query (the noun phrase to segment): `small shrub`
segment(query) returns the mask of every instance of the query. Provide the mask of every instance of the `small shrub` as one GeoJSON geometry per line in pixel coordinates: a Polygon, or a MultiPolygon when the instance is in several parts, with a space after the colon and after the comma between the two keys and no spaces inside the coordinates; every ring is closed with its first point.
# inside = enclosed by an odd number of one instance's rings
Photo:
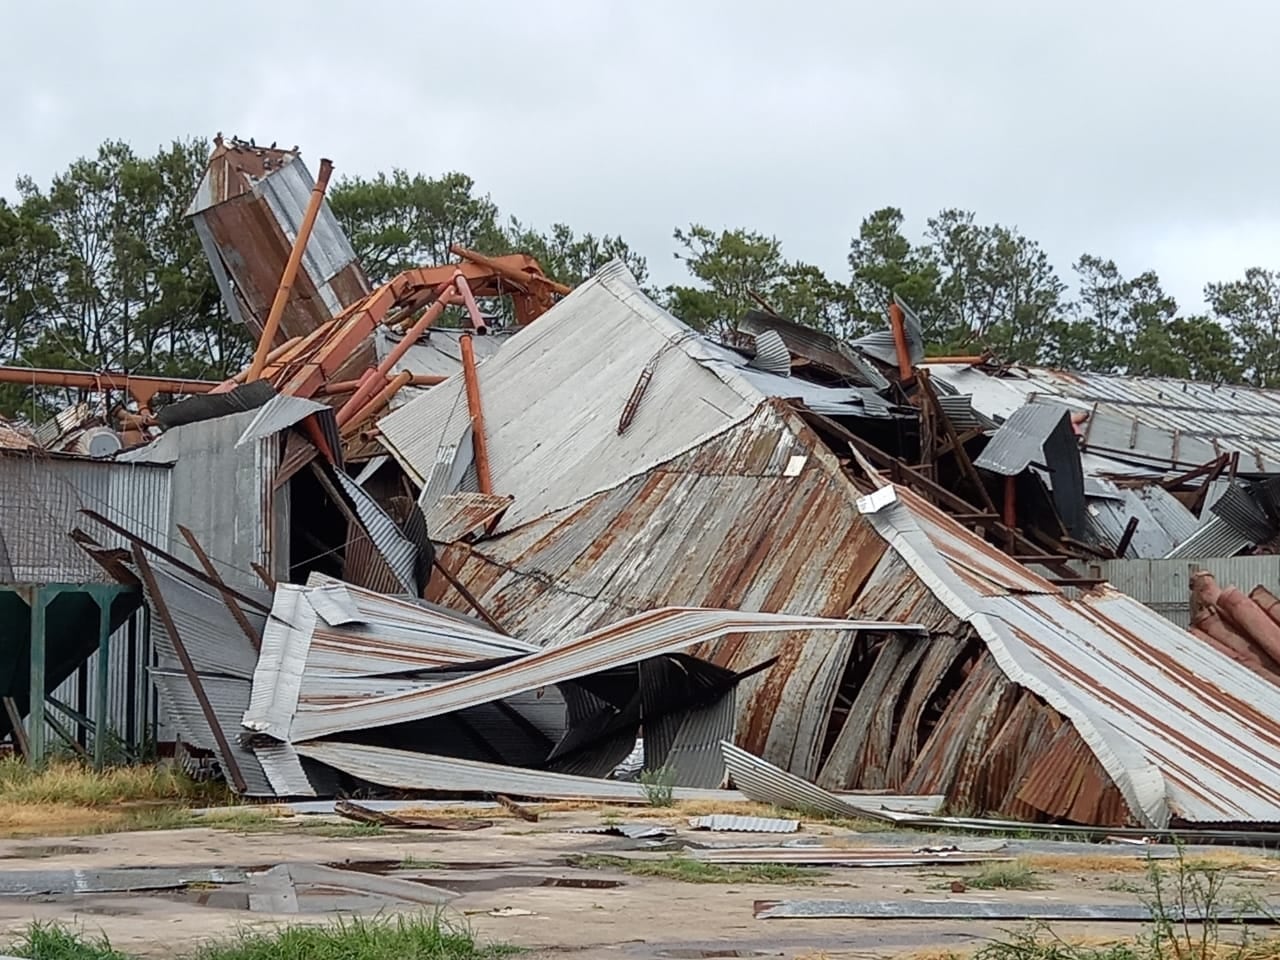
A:
{"type": "Polygon", "coordinates": [[[654,770],[646,770],[641,772],[639,780],[650,806],[663,808],[672,806],[674,802],[674,772],[665,766],[654,770]]]}
{"type": "Polygon", "coordinates": [[[1013,863],[993,863],[983,868],[978,875],[965,881],[970,888],[985,890],[999,889],[1014,890],[1028,890],[1043,889],[1045,885],[1027,864],[1020,862],[1013,863]]]}

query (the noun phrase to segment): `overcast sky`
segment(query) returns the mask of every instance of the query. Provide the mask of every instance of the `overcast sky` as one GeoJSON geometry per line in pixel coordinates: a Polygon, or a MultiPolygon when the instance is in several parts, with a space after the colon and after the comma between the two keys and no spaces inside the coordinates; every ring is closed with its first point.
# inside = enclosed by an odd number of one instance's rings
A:
{"type": "Polygon", "coordinates": [[[1274,55],[1280,8],[1257,0],[1041,3],[986,0],[915,2],[611,2],[330,2],[78,2],[1,0],[0,193],[11,194],[14,177],[27,172],[43,182],[107,138],[123,138],[146,152],[177,136],[231,134],[300,147],[311,168],[328,155],[341,173],[367,174],[397,166],[432,173],[462,169],[507,212],[540,226],[562,219],[581,231],[619,233],[648,257],[655,280],[674,280],[672,227],[695,220],[715,228],[743,226],[778,235],[786,253],[845,277],[847,244],[865,213],[887,204],[903,207],[913,228],[945,205],[975,209],[980,219],[1014,225],[1043,244],[1065,277],[1081,251],[1114,258],[1127,275],[1154,267],[1184,307],[1198,308],[1205,281],[1234,278],[1250,265],[1280,267],[1280,190],[1276,189],[1280,60],[1274,55]]]}

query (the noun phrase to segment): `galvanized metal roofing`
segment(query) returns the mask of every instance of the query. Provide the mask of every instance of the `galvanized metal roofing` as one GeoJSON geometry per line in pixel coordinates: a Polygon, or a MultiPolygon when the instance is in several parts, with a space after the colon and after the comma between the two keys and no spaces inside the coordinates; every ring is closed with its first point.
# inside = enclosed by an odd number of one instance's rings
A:
{"type": "Polygon", "coordinates": [[[907,490],[885,486],[858,502],[861,510],[930,590],[957,616],[974,626],[1007,676],[1039,696],[1070,721],[1120,789],[1134,815],[1149,826],[1162,827],[1176,819],[1197,822],[1280,822],[1280,690],[1132,599],[1109,589],[1074,602],[1045,581],[1037,592],[979,591],[961,574],[956,556],[995,556],[995,550],[907,490]]]}
{"type": "Polygon", "coordinates": [[[1164,557],[1176,547],[1190,539],[1200,526],[1200,521],[1175,496],[1159,485],[1121,488],[1106,478],[1088,478],[1086,483],[1087,509],[1090,524],[1098,540],[1114,549],[1119,545],[1130,519],[1136,517],[1138,522],[1124,555],[1131,558],[1155,559],[1164,557]]]}
{"type": "Polygon", "coordinates": [[[1015,368],[1006,376],[993,376],[975,367],[951,364],[925,364],[932,374],[961,392],[973,394],[975,407],[988,415],[1005,418],[1029,401],[1054,401],[1092,415],[1080,429],[1087,447],[1097,453],[1156,462],[1172,461],[1185,467],[1195,467],[1225,452],[1240,452],[1242,472],[1280,472],[1280,391],[1155,378],[1067,372],[1038,368],[1015,368]]]}
{"type": "MultiPolygon", "coordinates": [[[[494,492],[515,497],[496,530],[509,530],[644,473],[748,417],[768,396],[798,397],[822,412],[888,416],[882,401],[865,406],[858,388],[832,388],[747,367],[748,358],[705,340],[646,297],[624,266],[614,261],[532,324],[515,335],[492,357],[477,367],[494,492]],[[626,429],[619,434],[619,421],[647,367],[652,370],[626,429]]],[[[429,510],[439,496],[456,491],[466,470],[469,444],[464,442],[470,420],[461,377],[455,377],[378,421],[384,443],[424,490],[422,506],[429,510]]]]}

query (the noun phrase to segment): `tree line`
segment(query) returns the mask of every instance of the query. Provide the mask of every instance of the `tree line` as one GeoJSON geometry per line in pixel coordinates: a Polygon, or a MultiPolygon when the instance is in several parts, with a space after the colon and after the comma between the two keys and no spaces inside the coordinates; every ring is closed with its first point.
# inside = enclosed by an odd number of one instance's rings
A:
{"type": "MultiPolygon", "coordinates": [[[[529,252],[555,280],[576,285],[614,257],[622,258],[655,298],[688,324],[714,334],[729,329],[744,312],[766,305],[781,315],[847,339],[883,326],[883,308],[896,293],[920,315],[932,355],[989,352],[1004,360],[1088,371],[1179,377],[1267,386],[1280,386],[1280,272],[1255,266],[1237,278],[1206,284],[1207,313],[1184,312],[1152,270],[1127,277],[1111,259],[1084,253],[1064,279],[1039,243],[1004,225],[981,223],[973,212],[949,208],[928,219],[922,236],[908,236],[902,209],[888,207],[866,215],[851,240],[843,277],[786,256],[777,237],[748,228],[714,230],[696,223],[673,230],[676,255],[687,275],[683,282],[652,289],[646,259],[620,236],[579,233],[564,223],[540,229],[504,212],[463,173],[427,176],[397,169],[371,177],[343,177],[330,186],[329,201],[374,284],[412,266],[447,262],[455,242],[486,253],[529,252]]],[[[222,378],[244,367],[252,347],[246,331],[228,316],[185,210],[204,171],[209,143],[190,138],[143,156],[122,141],[110,141],[43,184],[20,177],[14,201],[0,200],[0,364],[92,370],[117,369],[175,377],[222,378]]],[[[0,412],[31,411],[31,390],[0,387],[0,412]]]]}

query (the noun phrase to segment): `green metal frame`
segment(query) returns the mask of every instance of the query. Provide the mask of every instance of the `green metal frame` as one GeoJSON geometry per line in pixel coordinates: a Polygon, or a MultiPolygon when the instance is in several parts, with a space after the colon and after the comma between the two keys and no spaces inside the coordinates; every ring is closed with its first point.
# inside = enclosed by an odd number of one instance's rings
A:
{"type": "Polygon", "coordinates": [[[30,663],[28,720],[29,764],[41,764],[47,756],[46,728],[46,612],[50,604],[63,594],[78,594],[90,597],[98,607],[98,661],[95,682],[97,698],[94,725],[94,766],[100,769],[105,760],[106,740],[105,732],[108,728],[109,660],[112,607],[117,599],[137,592],[137,588],[118,584],[52,583],[35,585],[3,585],[0,590],[17,594],[30,606],[30,663]]]}

